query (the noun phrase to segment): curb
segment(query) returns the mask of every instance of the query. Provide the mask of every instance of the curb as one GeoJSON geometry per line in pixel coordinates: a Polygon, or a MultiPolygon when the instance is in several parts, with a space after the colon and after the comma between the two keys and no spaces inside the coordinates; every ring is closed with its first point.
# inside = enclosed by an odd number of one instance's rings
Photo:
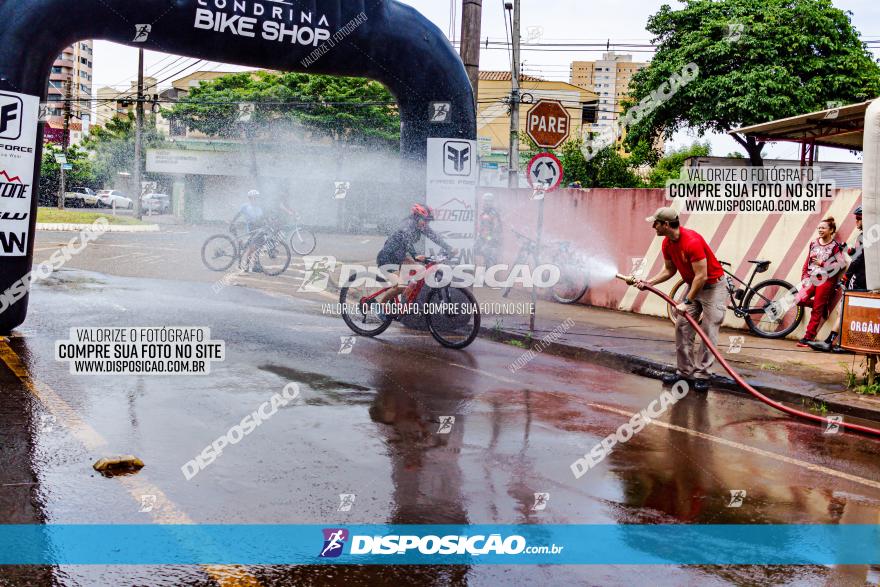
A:
{"type": "MultiPolygon", "coordinates": [[[[556,342],[546,348],[543,352],[551,355],[578,360],[582,360],[645,377],[657,379],[664,375],[675,372],[675,366],[611,350],[579,347],[556,342]]],[[[755,389],[772,399],[798,405],[806,411],[810,411],[803,404],[804,400],[823,402],[830,412],[880,423],[880,411],[839,402],[825,397],[814,398],[785,389],[750,383],[755,389]]],[[[528,344],[537,340],[513,332],[480,327],[480,337],[503,343],[514,340],[528,344]]],[[[730,377],[713,374],[710,380],[710,386],[758,400],[743,389],[730,377]]],[[[524,346],[523,352],[530,349],[524,346]]]]}
{"type": "MultiPolygon", "coordinates": [[[[93,224],[44,223],[36,223],[36,231],[69,232],[73,232],[86,230],[95,228],[93,224]]],[[[140,232],[160,232],[160,226],[155,224],[149,225],[118,225],[108,224],[103,227],[103,232],[133,233],[140,232]]]]}

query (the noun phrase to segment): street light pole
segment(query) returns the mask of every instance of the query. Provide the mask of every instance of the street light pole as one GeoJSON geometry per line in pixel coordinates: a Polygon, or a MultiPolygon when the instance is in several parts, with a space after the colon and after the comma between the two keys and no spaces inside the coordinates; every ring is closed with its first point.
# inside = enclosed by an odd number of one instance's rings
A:
{"type": "Polygon", "coordinates": [[[509,158],[509,174],[508,187],[515,189],[519,187],[519,133],[520,111],[520,30],[521,26],[520,13],[520,0],[514,0],[505,4],[509,12],[512,7],[513,17],[511,34],[512,38],[512,89],[510,99],[511,114],[509,158]]]}
{"type": "Polygon", "coordinates": [[[134,214],[136,218],[141,219],[142,217],[141,197],[142,185],[142,169],[141,164],[144,116],[144,50],[140,48],[139,53],[138,78],[138,89],[136,105],[135,153],[134,154],[134,214]]]}
{"type": "Polygon", "coordinates": [[[57,207],[60,211],[65,209],[66,177],[66,156],[68,152],[70,132],[70,123],[72,115],[72,76],[69,76],[65,83],[64,121],[63,125],[62,146],[62,150],[64,163],[60,163],[60,190],[58,198],[57,207]]]}

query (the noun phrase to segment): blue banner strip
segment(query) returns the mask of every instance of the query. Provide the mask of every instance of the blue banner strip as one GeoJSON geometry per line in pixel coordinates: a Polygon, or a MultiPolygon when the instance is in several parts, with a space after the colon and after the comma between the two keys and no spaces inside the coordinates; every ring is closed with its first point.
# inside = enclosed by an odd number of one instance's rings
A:
{"type": "Polygon", "coordinates": [[[98,565],[203,564],[279,565],[324,564],[564,564],[797,565],[880,564],[880,525],[375,525],[324,526],[320,525],[0,525],[0,565],[41,565],[78,564],[98,565]]]}

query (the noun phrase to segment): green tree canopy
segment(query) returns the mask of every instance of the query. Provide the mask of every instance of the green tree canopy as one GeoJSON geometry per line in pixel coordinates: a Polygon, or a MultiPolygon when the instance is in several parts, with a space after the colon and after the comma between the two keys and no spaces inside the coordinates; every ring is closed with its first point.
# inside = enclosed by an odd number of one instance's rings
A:
{"type": "Polygon", "coordinates": [[[400,119],[394,98],[385,86],[377,82],[360,78],[292,73],[256,72],[232,74],[202,83],[164,114],[194,130],[198,130],[210,136],[238,138],[244,134],[244,125],[239,122],[241,116],[239,104],[253,103],[255,108],[251,121],[256,127],[271,124],[272,131],[300,126],[318,135],[350,142],[396,146],[400,138],[400,119]]]}
{"type": "MultiPolygon", "coordinates": [[[[833,101],[852,103],[874,98],[880,94],[880,70],[850,20],[850,13],[834,7],[831,0],[682,0],[683,8],[676,10],[666,4],[649,19],[647,26],[659,48],[650,64],[634,76],[631,85],[632,100],[626,106],[627,110],[647,99],[657,105],[653,109],[639,108],[645,115],[629,129],[627,144],[631,146],[690,127],[702,134],[708,132],[727,133],[736,128],[824,109],[833,101]],[[682,84],[668,101],[656,100],[656,92],[692,62],[700,68],[692,82],[682,84]]],[[[751,138],[733,136],[745,149],[754,165],[760,165],[762,144],[751,138]]]]}
{"type": "MultiPolygon", "coordinates": [[[[130,113],[126,116],[113,118],[103,126],[92,127],[89,137],[83,142],[82,147],[92,152],[94,171],[98,185],[110,185],[118,173],[123,172],[134,173],[135,133],[135,115],[130,113]]],[[[148,115],[145,120],[143,134],[142,169],[145,169],[146,151],[151,148],[162,148],[165,143],[165,137],[155,128],[155,115],[148,115]]],[[[159,178],[145,173],[144,180],[154,180],[159,178]]]]}
{"type": "Polygon", "coordinates": [[[658,188],[665,188],[668,179],[677,179],[685,162],[688,158],[695,157],[705,157],[711,155],[711,148],[709,142],[701,143],[697,142],[689,146],[672,150],[659,160],[652,170],[647,181],[647,187],[658,188]]]}
{"type": "MultiPolygon", "coordinates": [[[[71,189],[77,187],[87,187],[95,190],[100,189],[100,180],[95,172],[94,165],[86,151],[75,145],[71,145],[67,152],[67,162],[72,165],[72,169],[66,172],[65,177],[66,188],[71,189]]],[[[62,154],[62,148],[55,144],[47,144],[42,155],[39,190],[41,203],[49,203],[53,201],[60,189],[60,166],[55,159],[56,154],[62,154]]]]}
{"type": "MultiPolygon", "coordinates": [[[[598,151],[589,161],[584,157],[582,149],[583,139],[567,140],[558,150],[550,151],[559,158],[564,170],[563,186],[579,181],[582,188],[635,188],[644,187],[644,181],[636,172],[637,162],[635,158],[621,155],[615,146],[608,146],[598,151]]],[[[542,151],[525,133],[521,133],[521,139],[530,146],[525,154],[530,157],[542,151]]]]}

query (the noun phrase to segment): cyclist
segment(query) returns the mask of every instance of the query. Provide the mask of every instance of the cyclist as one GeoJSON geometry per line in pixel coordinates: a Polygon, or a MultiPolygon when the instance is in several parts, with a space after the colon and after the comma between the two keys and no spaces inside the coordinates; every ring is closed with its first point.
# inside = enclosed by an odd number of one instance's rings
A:
{"type": "Polygon", "coordinates": [[[491,266],[496,264],[500,252],[502,228],[501,215],[494,206],[494,195],[490,193],[485,193],[482,198],[483,208],[479,216],[478,235],[474,253],[481,256],[486,266],[491,266]]]}
{"type": "MultiPolygon", "coordinates": [[[[429,227],[429,223],[435,219],[433,209],[421,204],[414,204],[411,209],[411,213],[387,240],[377,257],[377,264],[392,286],[381,296],[377,300],[380,304],[384,304],[392,300],[404,290],[407,284],[401,282],[400,276],[396,274],[402,265],[413,264],[417,261],[423,262],[426,257],[416,253],[414,245],[423,237],[434,242],[448,255],[456,252],[446,241],[429,227]]],[[[382,320],[388,319],[381,310],[377,313],[382,320]]]]}
{"type": "Polygon", "coordinates": [[[257,249],[260,244],[256,236],[256,232],[265,224],[265,218],[263,210],[259,205],[260,191],[251,189],[248,193],[248,203],[243,204],[238,213],[244,218],[246,226],[246,233],[249,235],[241,261],[241,269],[247,271],[251,261],[253,261],[253,265],[249,271],[259,273],[263,272],[258,256],[256,254],[257,249]]]}

